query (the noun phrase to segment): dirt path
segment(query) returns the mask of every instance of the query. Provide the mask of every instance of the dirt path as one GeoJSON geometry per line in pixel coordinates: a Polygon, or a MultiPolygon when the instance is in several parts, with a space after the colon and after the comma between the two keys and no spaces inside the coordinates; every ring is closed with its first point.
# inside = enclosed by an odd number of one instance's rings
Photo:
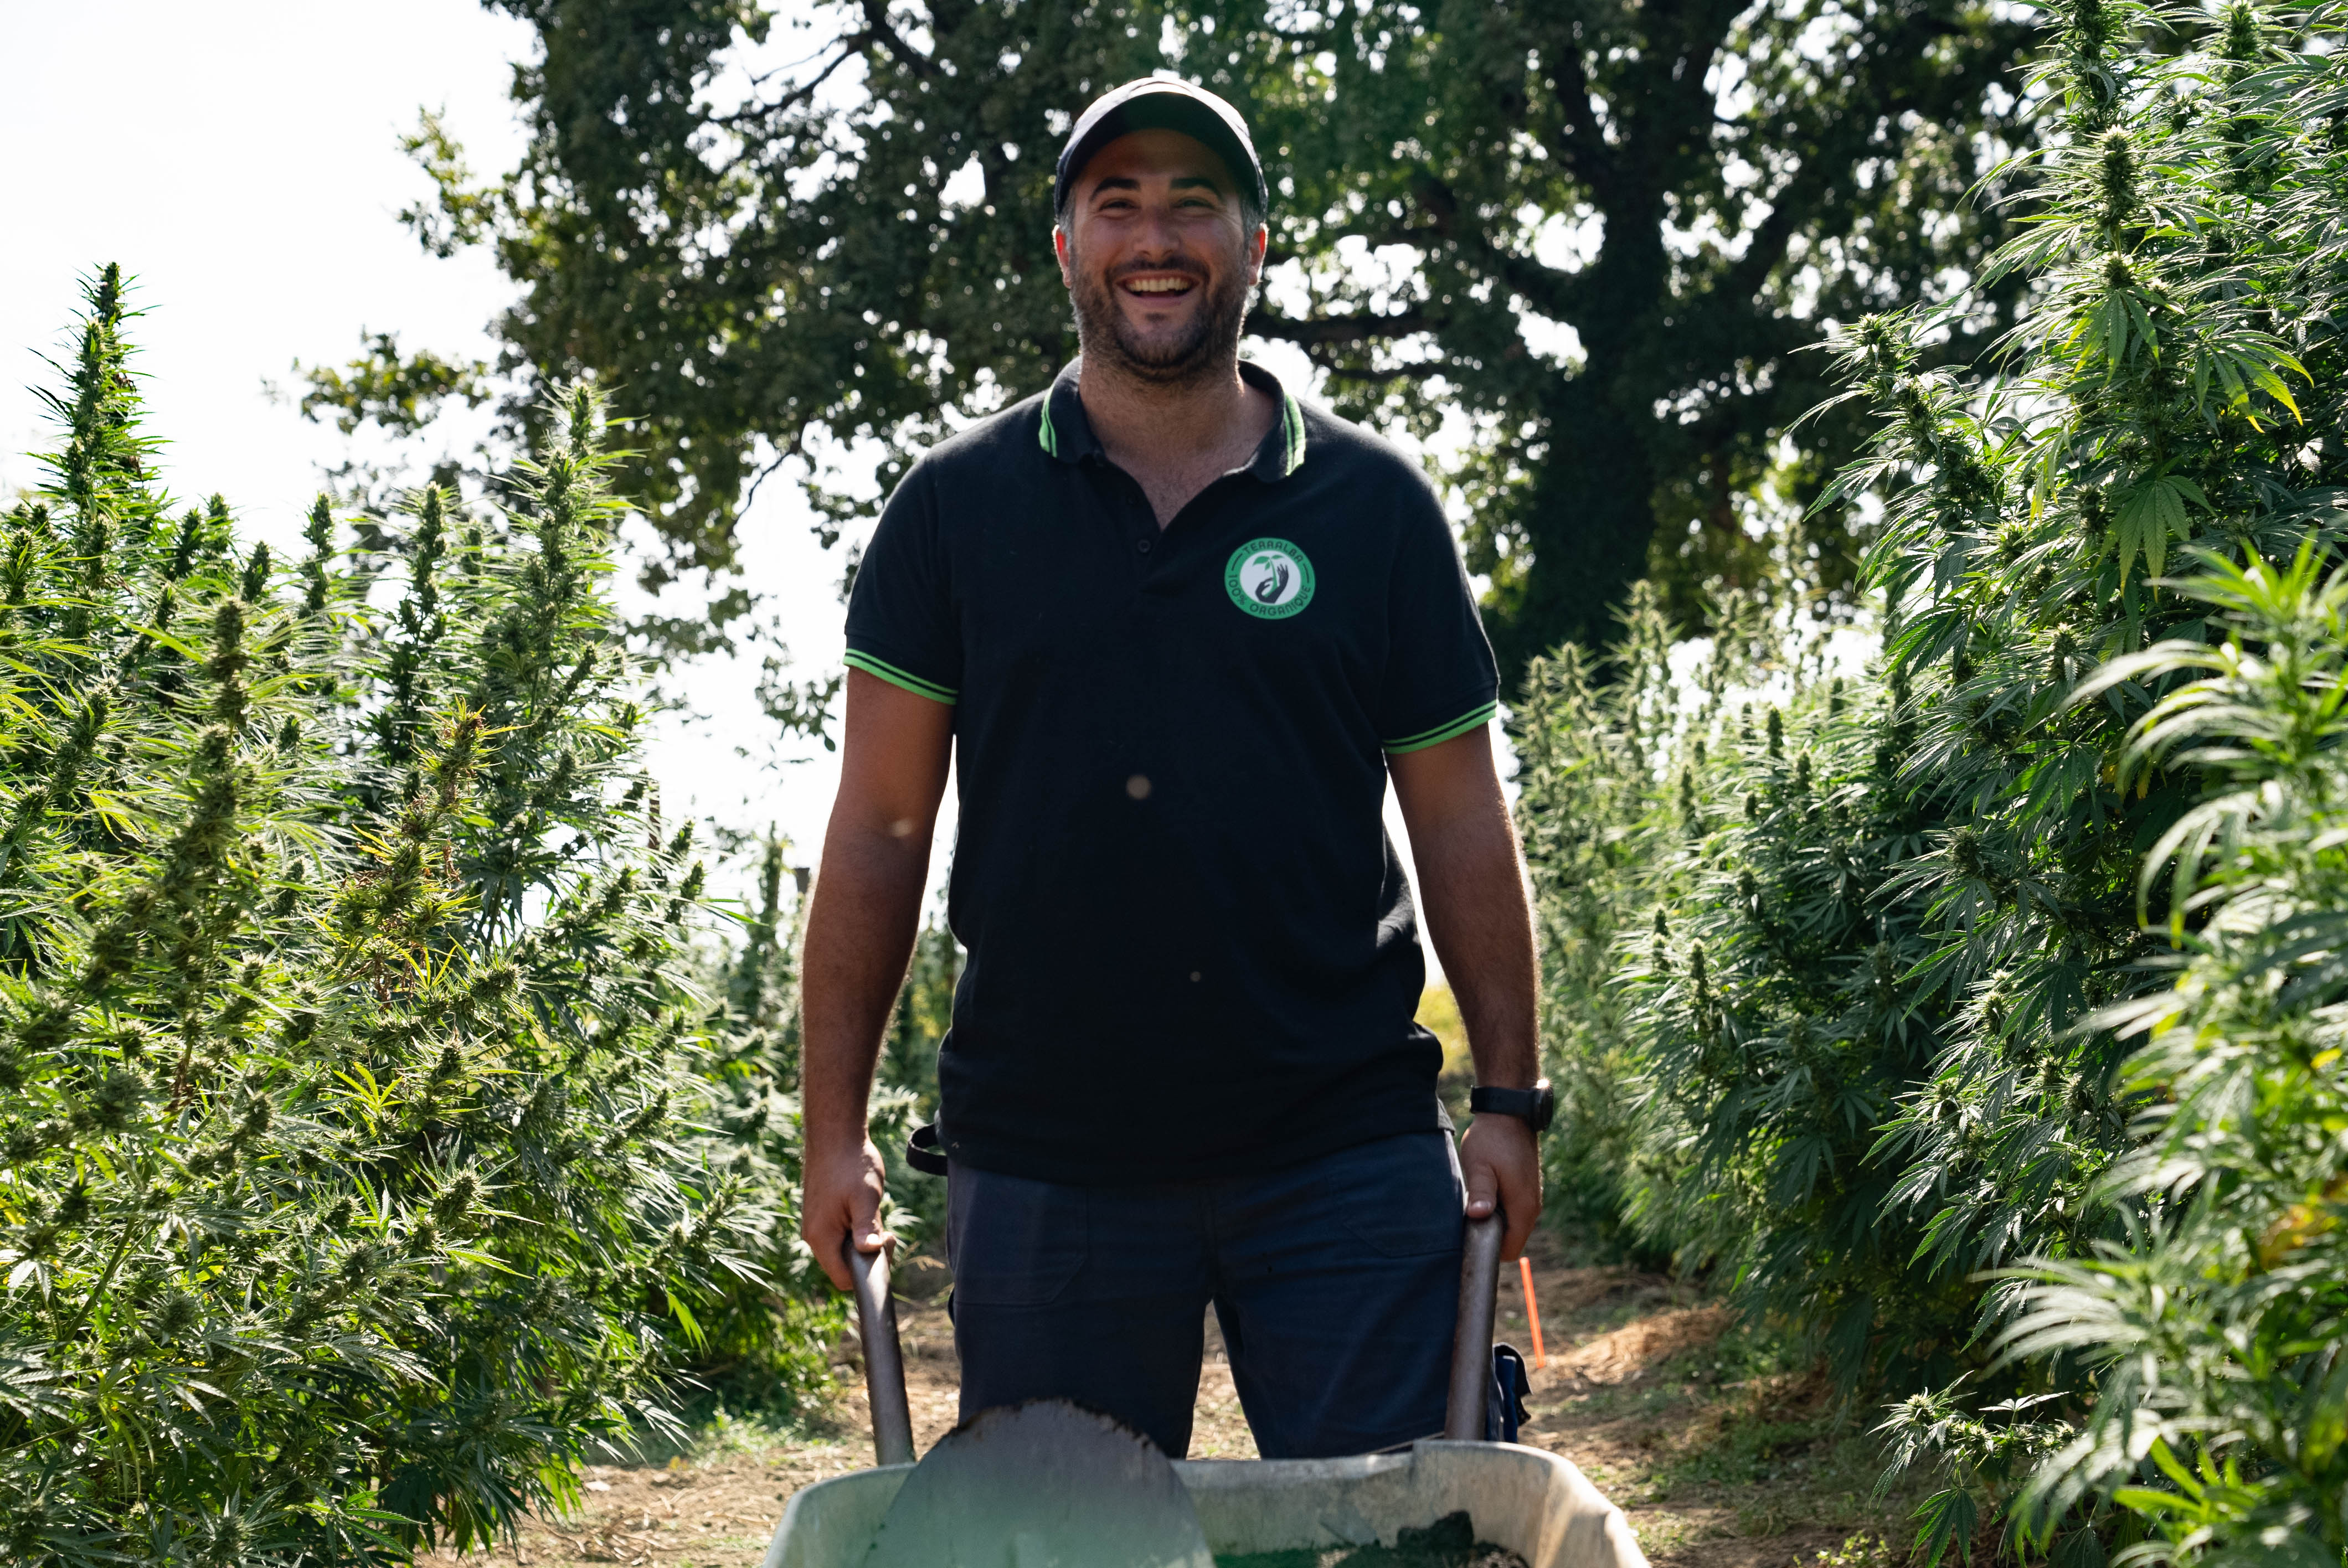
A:
{"type": "MultiPolygon", "coordinates": [[[[1873,1448],[1814,1378],[1771,1369],[1766,1356],[1734,1331],[1729,1313],[1663,1279],[1622,1269],[1567,1269],[1536,1245],[1536,1285],[1550,1359],[1535,1375],[1527,1441],[1566,1456],[1627,1513],[1655,1568],[1816,1568],[1821,1552],[1849,1568],[1900,1560],[1851,1541],[1859,1534],[1905,1540],[1900,1521],[1912,1502],[1901,1496],[1872,1502],[1873,1448]]],[[[805,1484],[873,1463],[864,1395],[859,1385],[840,1396],[814,1440],[784,1440],[757,1428],[720,1421],[694,1453],[662,1467],[592,1467],[578,1518],[534,1524],[493,1554],[495,1568],[621,1563],[638,1568],[757,1568],[788,1498],[805,1484]]],[[[916,1447],[924,1451],[955,1422],[958,1372],[942,1304],[900,1302],[916,1447]]],[[[1210,1317],[1210,1358],[1202,1378],[1190,1457],[1242,1459],[1257,1457],[1210,1317]]],[[[1529,1350],[1522,1296],[1511,1269],[1504,1281],[1499,1337],[1529,1350]]],[[[438,1568],[491,1568],[443,1553],[423,1561],[438,1568]]]]}

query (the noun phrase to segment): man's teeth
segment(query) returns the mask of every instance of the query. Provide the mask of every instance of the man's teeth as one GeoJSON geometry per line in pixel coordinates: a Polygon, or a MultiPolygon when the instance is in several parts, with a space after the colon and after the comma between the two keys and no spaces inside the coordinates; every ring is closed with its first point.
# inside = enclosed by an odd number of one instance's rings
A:
{"type": "Polygon", "coordinates": [[[1191,281],[1181,279],[1132,279],[1125,281],[1124,287],[1130,292],[1144,293],[1173,293],[1187,292],[1192,286],[1191,281]]]}

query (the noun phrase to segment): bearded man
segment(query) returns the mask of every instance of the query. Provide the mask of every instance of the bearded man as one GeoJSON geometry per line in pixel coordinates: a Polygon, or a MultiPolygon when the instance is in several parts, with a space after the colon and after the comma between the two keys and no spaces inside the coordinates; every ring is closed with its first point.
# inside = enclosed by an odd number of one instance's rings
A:
{"type": "Polygon", "coordinates": [[[803,1236],[846,1289],[846,1246],[878,1251],[884,1168],[867,1129],[874,1061],[915,934],[935,815],[953,759],[960,805],[948,919],[968,953],[939,1064],[953,1312],[964,1414],[1031,1398],[1065,1397],[1124,1419],[1177,1458],[1187,1451],[1210,1304],[1251,1428],[1267,1458],[1369,1452],[1440,1432],[1465,1215],[1506,1209],[1505,1255],[1517,1256],[1540,1211],[1535,958],[1517,845],[1492,755],[1496,671],[1441,505],[1416,466],[1378,438],[1301,400],[1237,348],[1265,254],[1268,188],[1244,121],[1220,97],[1167,77],[1111,91],[1076,122],[1057,166],[1055,241],[1082,350],[1050,387],[928,451],[890,497],[850,596],[842,776],[813,892],[805,953],[803,1236]],[[1456,1149],[1435,1086],[1441,1048],[1414,1020],[1426,973],[1411,891],[1382,820],[1390,779],[1412,844],[1429,927],[1470,1037],[1478,1115],[1456,1149]]]}

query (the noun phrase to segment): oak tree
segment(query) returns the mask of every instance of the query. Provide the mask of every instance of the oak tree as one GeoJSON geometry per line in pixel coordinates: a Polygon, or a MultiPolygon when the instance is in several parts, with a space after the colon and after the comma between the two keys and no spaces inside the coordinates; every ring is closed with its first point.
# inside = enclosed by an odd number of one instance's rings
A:
{"type": "MultiPolygon", "coordinates": [[[[786,23],[751,0],[487,0],[534,26],[541,49],[514,77],[532,136],[519,167],[482,182],[435,121],[414,138],[438,197],[409,218],[433,249],[489,243],[521,292],[499,328],[525,391],[559,375],[594,374],[640,415],[633,489],[654,511],[670,551],[652,575],[730,565],[737,520],[761,478],[787,471],[806,484],[828,530],[870,500],[842,484],[841,453],[861,438],[884,446],[883,484],[927,441],[1042,386],[1076,346],[1049,241],[1052,165],[1075,112],[1108,86],[1169,69],[1227,95],[1251,118],[1275,189],[1269,282],[1248,330],[1310,355],[1335,407],[1392,430],[1465,432],[1456,483],[1472,568],[1491,577],[1488,620],[1509,671],[1560,640],[1603,641],[1628,584],[1657,568],[1684,620],[1707,582],[1749,580],[1763,567],[1756,497],[1767,487],[1802,502],[1857,438],[1833,417],[1787,435],[1828,390],[1813,355],[1827,323],[1945,292],[1999,233],[1997,211],[1963,195],[2026,128],[2027,102],[2005,84],[2030,37],[2019,13],[1967,0],[1202,0],[1199,1],[823,0],[786,23]]],[[[1848,579],[1848,538],[1831,520],[1808,540],[1828,586],[1848,579]]],[[[2003,323],[1995,297],[1938,352],[1962,360],[2003,323]]],[[[386,364],[359,364],[341,400],[364,414],[369,384],[403,384],[386,364]]]]}

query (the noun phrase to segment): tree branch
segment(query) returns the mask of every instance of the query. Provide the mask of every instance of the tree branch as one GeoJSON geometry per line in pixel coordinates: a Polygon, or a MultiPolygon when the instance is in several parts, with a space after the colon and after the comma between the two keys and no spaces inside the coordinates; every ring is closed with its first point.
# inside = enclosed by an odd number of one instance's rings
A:
{"type": "Polygon", "coordinates": [[[1244,330],[1265,338],[1293,343],[1307,347],[1336,343],[1355,343],[1385,340],[1440,330],[1448,319],[1415,310],[1383,314],[1365,313],[1348,316],[1297,318],[1276,314],[1258,305],[1247,317],[1244,330]]]}
{"type": "Polygon", "coordinates": [[[729,128],[746,121],[763,118],[788,111],[813,95],[833,73],[871,44],[879,41],[869,29],[839,40],[839,54],[819,70],[816,76],[774,103],[751,103],[726,115],[711,117],[706,123],[729,128]]]}
{"type": "Polygon", "coordinates": [[[938,68],[935,63],[914,49],[901,37],[890,24],[887,15],[887,0],[862,0],[861,7],[867,22],[867,31],[906,67],[922,77],[935,77],[938,68]]]}
{"type": "Polygon", "coordinates": [[[1566,134],[1557,155],[1588,188],[1602,210],[1620,199],[1621,169],[1591,108],[1590,86],[1579,44],[1558,51],[1556,96],[1566,134]]]}
{"type": "MultiPolygon", "coordinates": [[[[1902,138],[1881,144],[1871,128],[1897,121],[1903,110],[1915,109],[1926,121],[1943,119],[1952,84],[1959,97],[1971,97],[1984,84],[1977,69],[1933,82],[1940,91],[1927,97],[1906,90],[1903,81],[1886,82],[1881,72],[1858,74],[1869,89],[1860,101],[1837,105],[1829,123],[1812,130],[1817,151],[1771,199],[1771,212],[1755,231],[1745,252],[1694,303],[1749,299],[1762,288],[1797,234],[1828,235],[1849,231],[1849,220],[1825,227],[1828,197],[1839,183],[1852,179],[1852,165],[1871,153],[1890,160],[1903,150],[1902,138]]],[[[1878,60],[1913,57],[1927,42],[1955,31],[1934,17],[1911,17],[1889,36],[1878,36],[1878,60]]]]}
{"type": "MultiPolygon", "coordinates": [[[[1461,246],[1474,262],[1546,316],[1560,321],[1576,322],[1583,302],[1580,275],[1551,268],[1497,246],[1483,227],[1471,225],[1463,231],[1456,222],[1458,208],[1457,197],[1447,182],[1422,169],[1413,179],[1413,195],[1419,208],[1427,214],[1437,235],[1461,246]]],[[[1425,240],[1400,230],[1401,241],[1424,246],[1425,240]]]]}
{"type": "Polygon", "coordinates": [[[1376,368],[1348,364],[1323,352],[1307,348],[1308,358],[1335,379],[1363,383],[1377,383],[1399,380],[1421,381],[1449,373],[1453,367],[1445,361],[1423,362],[1376,368]]]}

